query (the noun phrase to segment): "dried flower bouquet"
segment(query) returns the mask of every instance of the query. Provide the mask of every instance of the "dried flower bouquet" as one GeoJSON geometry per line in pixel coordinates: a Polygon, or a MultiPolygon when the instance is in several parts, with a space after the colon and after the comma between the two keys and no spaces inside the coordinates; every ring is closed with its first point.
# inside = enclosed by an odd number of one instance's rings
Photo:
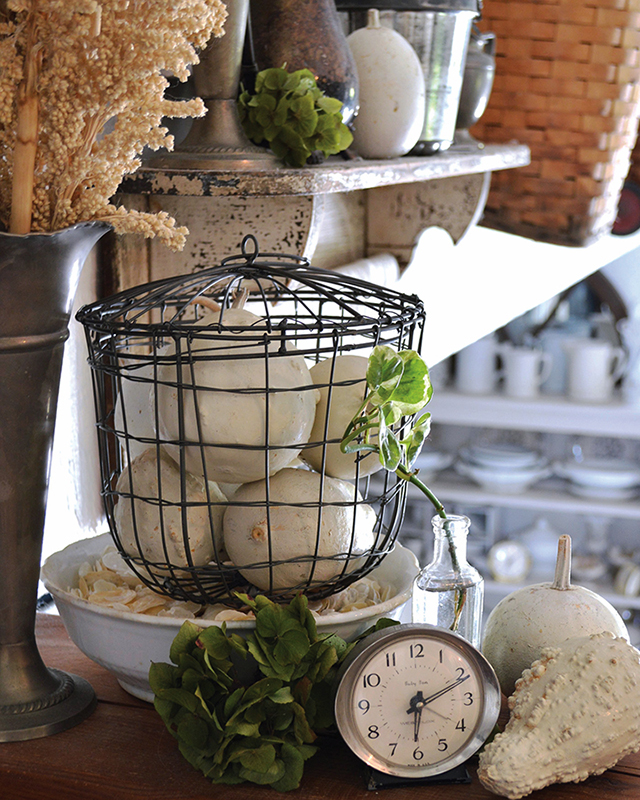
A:
{"type": "Polygon", "coordinates": [[[198,63],[197,50],[203,48],[211,36],[222,36],[227,7],[219,0],[0,0],[0,228],[17,234],[58,230],[86,220],[107,220],[118,233],[133,232],[159,237],[175,250],[184,246],[186,228],[178,228],[166,213],[152,214],[115,207],[111,201],[124,175],[137,170],[144,147],[172,149],[173,140],[161,123],[162,117],[196,117],[206,113],[201,99],[178,102],[163,99],[169,74],[186,81],[190,64],[198,63]]]}

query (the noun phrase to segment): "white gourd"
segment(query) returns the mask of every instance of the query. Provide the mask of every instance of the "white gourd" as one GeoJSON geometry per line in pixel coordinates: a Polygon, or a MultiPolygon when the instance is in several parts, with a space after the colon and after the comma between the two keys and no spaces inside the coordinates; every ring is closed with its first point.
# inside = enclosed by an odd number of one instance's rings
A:
{"type": "Polygon", "coordinates": [[[503,693],[508,696],[513,692],[516,681],[547,646],[558,645],[568,637],[608,631],[629,641],[629,635],[622,617],[608,601],[593,591],[570,582],[571,557],[571,538],[563,534],[558,540],[558,554],[554,581],[530,585],[514,591],[499,602],[487,617],[482,644],[482,652],[494,668],[503,693]]]}
{"type": "MultiPolygon", "coordinates": [[[[343,572],[347,552],[360,555],[373,548],[376,514],[369,504],[357,503],[354,522],[354,486],[347,482],[322,476],[309,470],[285,468],[269,480],[269,509],[266,502],[267,492],[266,480],[244,485],[236,493],[224,516],[224,543],[230,558],[245,578],[260,589],[269,590],[271,576],[274,588],[293,587],[308,580],[315,562],[312,580],[326,582],[343,572]],[[281,561],[286,563],[245,569],[243,565],[281,561]],[[318,532],[319,497],[322,497],[322,521],[318,532]],[[319,536],[319,540],[316,560],[316,541],[319,536]],[[342,554],[343,558],[331,559],[342,554]]],[[[358,558],[348,561],[346,572],[351,572],[361,564],[358,558]]]]}
{"type": "Polygon", "coordinates": [[[478,776],[485,788],[499,795],[515,800],[553,783],[581,781],[605,771],[626,755],[640,749],[640,652],[623,639],[603,632],[569,639],[556,647],[545,648],[540,659],[536,660],[517,683],[515,693],[509,698],[510,718],[504,731],[495,737],[480,754],[478,776]]]}
{"type": "Polygon", "coordinates": [[[347,40],[357,69],[359,85],[359,110],[353,124],[354,132],[353,148],[364,158],[392,158],[404,155],[411,150],[418,140],[423,129],[425,118],[425,83],[423,71],[419,58],[410,43],[396,31],[381,25],[377,8],[368,11],[368,25],[349,34],[347,40]]]}
{"type": "MultiPolygon", "coordinates": [[[[339,442],[342,438],[346,428],[360,408],[366,392],[366,374],[369,362],[366,357],[355,355],[341,355],[318,362],[310,371],[314,383],[318,385],[320,396],[310,437],[309,442],[325,441],[325,426],[327,442],[334,441],[323,446],[304,447],[301,453],[302,459],[317,471],[321,471],[324,453],[324,473],[332,477],[348,480],[354,480],[356,476],[356,454],[346,454],[341,451],[339,442]],[[327,421],[327,409],[330,402],[329,418],[327,421]]],[[[361,459],[358,473],[359,477],[366,477],[382,467],[377,453],[370,453],[361,459]]]]}
{"type": "MultiPolygon", "coordinates": [[[[221,312],[214,312],[203,317],[199,324],[212,328],[206,337],[195,337],[190,345],[194,358],[182,366],[184,437],[190,444],[183,447],[186,469],[195,474],[206,474],[208,480],[229,484],[241,484],[261,479],[287,466],[298,456],[301,446],[309,439],[319,393],[312,385],[311,376],[302,356],[288,345],[286,354],[280,353],[280,341],[269,342],[268,378],[269,400],[267,409],[265,346],[255,338],[267,330],[265,320],[244,309],[234,307],[223,310],[224,327],[252,327],[251,335],[241,331],[230,333],[227,329],[219,339],[216,328],[221,312]],[[272,446],[266,462],[265,454],[267,418],[269,429],[268,444],[272,446]]],[[[158,371],[157,397],[161,436],[165,440],[180,441],[178,374],[174,346],[170,345],[163,353],[158,371]]]]}
{"type": "MultiPolygon", "coordinates": [[[[134,557],[141,557],[150,562],[167,562],[177,567],[193,565],[202,567],[217,555],[218,560],[223,560],[222,520],[227,499],[215,482],[205,483],[202,477],[187,473],[184,477],[184,497],[182,492],[179,466],[161,449],[159,466],[156,447],[152,447],[141,453],[119,476],[116,491],[123,494],[116,504],[114,513],[117,531],[125,552],[134,557]],[[186,504],[187,538],[190,558],[186,553],[183,529],[183,508],[186,504]],[[165,502],[158,504],[159,496],[165,502]]],[[[162,574],[163,569],[152,569],[153,574],[162,574]]]]}

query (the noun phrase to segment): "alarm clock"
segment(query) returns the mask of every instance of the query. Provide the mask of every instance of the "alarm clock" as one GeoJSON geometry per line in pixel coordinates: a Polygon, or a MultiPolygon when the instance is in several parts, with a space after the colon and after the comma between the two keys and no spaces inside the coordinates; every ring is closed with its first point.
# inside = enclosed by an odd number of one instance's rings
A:
{"type": "Polygon", "coordinates": [[[478,650],[461,636],[446,629],[426,624],[409,623],[389,627],[371,634],[355,646],[341,667],[335,699],[335,718],[341,736],[352,751],[369,766],[381,773],[403,779],[425,779],[451,771],[469,759],[483,744],[494,728],[501,707],[501,693],[497,678],[490,664],[478,650]]]}

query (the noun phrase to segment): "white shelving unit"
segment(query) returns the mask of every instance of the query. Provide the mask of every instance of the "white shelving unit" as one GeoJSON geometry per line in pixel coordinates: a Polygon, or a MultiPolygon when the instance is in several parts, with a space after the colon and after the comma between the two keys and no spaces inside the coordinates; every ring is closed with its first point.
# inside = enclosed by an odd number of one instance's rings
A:
{"type": "Polygon", "coordinates": [[[564,482],[560,479],[551,479],[540,482],[530,489],[520,494],[510,494],[490,492],[450,471],[440,474],[436,480],[430,481],[430,487],[442,502],[455,502],[466,503],[472,506],[485,506],[527,509],[543,512],[554,512],[599,515],[627,519],[640,520],[640,499],[621,501],[591,499],[570,494],[564,482]]]}
{"type": "Polygon", "coordinates": [[[640,440],[640,407],[626,405],[619,398],[606,405],[583,404],[572,402],[562,397],[542,396],[532,400],[516,400],[496,394],[488,396],[472,396],[446,390],[438,390],[434,395],[428,407],[436,424],[449,424],[529,431],[544,431],[552,433],[585,434],[592,436],[625,437],[640,440]]]}
{"type": "MultiPolygon", "coordinates": [[[[452,390],[439,390],[429,405],[435,425],[455,425],[464,427],[565,434],[584,434],[590,436],[640,440],[640,409],[625,405],[619,398],[606,405],[590,405],[571,402],[561,397],[543,396],[534,400],[514,400],[500,395],[482,396],[467,396],[452,390]]],[[[578,496],[570,493],[567,483],[558,477],[547,478],[520,494],[508,494],[488,491],[449,468],[427,482],[437,497],[446,505],[456,504],[462,507],[504,510],[514,509],[535,511],[540,514],[563,513],[584,516],[592,515],[621,520],[640,521],[640,497],[627,500],[607,500],[578,496]]],[[[640,611],[640,597],[629,597],[615,593],[610,583],[604,581],[592,584],[579,581],[603,596],[617,608],[640,611]]],[[[522,584],[501,583],[487,579],[485,589],[488,609],[522,584]]],[[[409,497],[416,502],[424,502],[422,496],[411,487],[409,497]]],[[[530,577],[524,583],[533,583],[549,578],[530,577]]]]}

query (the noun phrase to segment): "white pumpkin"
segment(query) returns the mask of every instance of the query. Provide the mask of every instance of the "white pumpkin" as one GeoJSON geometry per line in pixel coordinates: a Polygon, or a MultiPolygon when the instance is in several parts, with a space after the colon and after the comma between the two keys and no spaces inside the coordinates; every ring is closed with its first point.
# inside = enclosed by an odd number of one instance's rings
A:
{"type": "MultiPolygon", "coordinates": [[[[217,553],[218,560],[224,560],[222,521],[227,499],[214,482],[209,482],[208,488],[202,478],[188,473],[184,475],[185,495],[182,495],[180,471],[177,464],[161,449],[159,466],[156,447],[143,451],[120,475],[115,490],[122,494],[115,507],[114,513],[116,528],[124,551],[132,557],[141,557],[150,562],[168,563],[176,567],[189,567],[189,559],[194,566],[202,566],[210,562],[217,553]],[[189,558],[185,546],[182,513],[185,503],[187,507],[186,514],[189,558]],[[163,503],[157,502],[161,496],[163,503]]],[[[151,574],[163,574],[164,568],[150,570],[151,574]]]]}
{"type": "MultiPolygon", "coordinates": [[[[225,327],[251,327],[254,333],[224,331],[223,335],[218,334],[216,326],[220,318],[220,311],[204,316],[199,325],[212,326],[206,337],[195,337],[191,345],[192,358],[183,363],[180,377],[182,384],[184,435],[187,442],[184,446],[185,465],[191,473],[203,475],[217,483],[240,484],[254,481],[275,473],[292,462],[299,454],[301,446],[309,439],[319,393],[312,385],[311,376],[303,358],[288,346],[286,355],[279,353],[280,343],[272,340],[269,345],[267,394],[265,347],[255,339],[255,333],[267,332],[264,320],[244,309],[231,308],[224,310],[222,319],[225,327]],[[265,458],[267,418],[269,429],[268,443],[272,448],[265,458]]],[[[167,442],[180,441],[178,373],[174,345],[164,351],[158,373],[157,395],[161,437],[167,442]]]]}
{"type": "Polygon", "coordinates": [[[523,672],[538,658],[545,647],[559,645],[569,637],[608,631],[629,641],[628,631],[619,613],[607,600],[587,588],[570,584],[571,541],[569,536],[563,534],[559,540],[555,578],[553,582],[535,584],[518,589],[501,600],[488,615],[482,642],[482,652],[494,668],[504,694],[510,696],[523,672]]]}
{"type": "Polygon", "coordinates": [[[347,40],[357,68],[359,87],[359,111],[353,123],[354,135],[353,147],[363,158],[392,158],[404,155],[411,150],[418,140],[423,130],[425,118],[425,82],[421,63],[415,51],[408,41],[397,32],[380,24],[378,10],[373,9],[368,12],[368,25],[351,33],[347,40]]]}
{"type": "Polygon", "coordinates": [[[120,445],[122,458],[126,462],[142,454],[149,446],[149,441],[155,440],[156,434],[154,422],[153,397],[153,364],[142,364],[136,367],[135,362],[130,361],[122,372],[121,390],[116,399],[114,414],[114,426],[120,445]]]}
{"type": "MultiPolygon", "coordinates": [[[[342,573],[348,553],[359,555],[371,549],[375,539],[373,528],[377,516],[369,504],[358,503],[354,514],[354,486],[344,481],[321,476],[308,470],[286,468],[269,480],[269,508],[266,501],[266,480],[241,486],[235,494],[224,515],[224,544],[230,558],[245,578],[259,588],[264,590],[294,587],[308,580],[314,566],[312,580],[326,582],[342,573]],[[322,520],[318,531],[319,499],[322,492],[322,520]],[[286,563],[268,566],[268,562],[282,561],[286,563]],[[266,566],[249,567],[252,563],[266,566]],[[319,537],[316,555],[316,541],[319,537]]],[[[350,572],[361,565],[361,558],[349,560],[345,571],[350,572]]]]}
{"type": "MultiPolygon", "coordinates": [[[[366,390],[366,374],[369,360],[365,357],[356,355],[340,355],[334,358],[326,359],[313,366],[310,371],[314,383],[318,385],[320,396],[309,441],[310,443],[324,441],[326,427],[326,446],[304,447],[301,453],[302,459],[317,471],[321,471],[323,454],[326,450],[324,473],[335,478],[353,480],[356,475],[356,454],[344,454],[340,449],[340,444],[346,428],[353,418],[362,404],[366,390]],[[329,420],[326,416],[330,399],[329,420]]],[[[376,453],[370,453],[361,458],[358,475],[364,477],[380,469],[382,465],[376,453]]]]}

